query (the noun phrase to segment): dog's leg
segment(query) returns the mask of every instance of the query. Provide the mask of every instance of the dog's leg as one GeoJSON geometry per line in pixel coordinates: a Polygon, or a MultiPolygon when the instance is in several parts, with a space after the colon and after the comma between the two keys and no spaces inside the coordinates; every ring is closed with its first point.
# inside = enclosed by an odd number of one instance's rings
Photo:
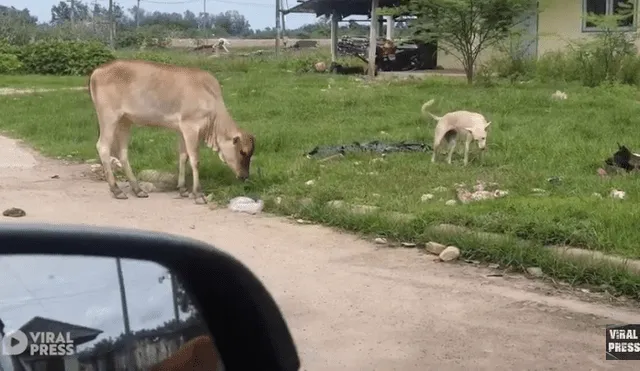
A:
{"type": "Polygon", "coordinates": [[[450,164],[452,163],[452,156],[455,150],[455,149],[457,142],[455,137],[454,137],[450,139],[448,145],[449,149],[447,161],[449,165],[450,164]]]}
{"type": "Polygon", "coordinates": [[[440,146],[442,140],[444,136],[438,128],[436,127],[435,135],[434,136],[434,140],[432,148],[433,152],[431,162],[435,163],[437,152],[440,146]]]}
{"type": "Polygon", "coordinates": [[[464,160],[464,165],[465,167],[468,163],[468,159],[470,146],[472,139],[471,135],[469,134],[468,133],[466,139],[465,143],[464,160]]]}

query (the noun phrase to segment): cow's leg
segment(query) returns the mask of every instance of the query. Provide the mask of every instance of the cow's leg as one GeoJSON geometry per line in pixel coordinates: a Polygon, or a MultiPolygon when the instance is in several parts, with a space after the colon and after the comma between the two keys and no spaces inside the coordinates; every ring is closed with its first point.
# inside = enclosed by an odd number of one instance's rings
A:
{"type": "Polygon", "coordinates": [[[140,198],[144,198],[148,197],[148,194],[142,190],[132,170],[128,157],[128,147],[130,136],[131,123],[123,122],[116,131],[116,139],[118,143],[118,157],[134,194],[140,198]]]}
{"type": "Polygon", "coordinates": [[[96,144],[96,148],[98,152],[103,168],[106,180],[113,195],[117,199],[126,199],[128,198],[124,192],[117,185],[111,164],[112,149],[116,144],[116,131],[119,124],[120,117],[113,113],[103,113],[98,115],[100,130],[99,138],[96,144]]]}
{"type": "Polygon", "coordinates": [[[206,199],[201,189],[198,167],[199,163],[199,155],[198,151],[199,143],[199,133],[191,128],[184,128],[182,131],[184,141],[188,157],[192,171],[193,183],[192,194],[196,204],[201,198],[205,204],[206,203],[206,199]]]}
{"type": "Polygon", "coordinates": [[[179,191],[180,196],[185,197],[189,197],[189,192],[186,186],[186,163],[189,158],[186,148],[185,142],[183,136],[179,134],[178,138],[179,144],[179,160],[178,185],[177,187],[179,191]]]}

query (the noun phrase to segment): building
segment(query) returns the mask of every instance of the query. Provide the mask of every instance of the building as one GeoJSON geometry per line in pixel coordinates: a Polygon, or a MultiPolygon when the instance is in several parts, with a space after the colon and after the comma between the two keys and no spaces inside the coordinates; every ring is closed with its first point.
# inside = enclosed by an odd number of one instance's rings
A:
{"type": "MultiPolygon", "coordinates": [[[[22,326],[19,330],[27,334],[31,332],[50,332],[60,334],[64,334],[69,333],[69,338],[72,340],[75,347],[94,340],[103,331],[36,316],[22,326]]],[[[13,356],[13,361],[14,371],[79,371],[78,354],[59,356],[32,356],[23,354],[18,356],[13,356]]],[[[32,339],[29,339],[29,346],[33,343],[32,339]]]]}
{"type": "MultiPolygon", "coordinates": [[[[522,49],[528,57],[538,58],[548,52],[566,49],[570,42],[592,37],[598,33],[598,29],[585,19],[588,13],[592,13],[600,15],[612,15],[624,0],[538,0],[537,9],[532,9],[530,13],[523,15],[519,26],[522,30],[522,49]]],[[[335,10],[341,18],[351,15],[367,15],[371,8],[371,0],[298,0],[299,4],[292,8],[288,12],[314,13],[318,16],[332,14],[335,10]]],[[[447,53],[438,49],[437,64],[446,69],[462,69],[462,65],[454,56],[447,53]]],[[[635,31],[638,21],[638,0],[632,0],[628,3],[634,7],[634,15],[620,23],[620,31],[635,31]]],[[[495,51],[489,49],[479,57],[479,63],[489,58],[495,51]]],[[[379,0],[379,6],[393,6],[394,1],[379,0]]]]}

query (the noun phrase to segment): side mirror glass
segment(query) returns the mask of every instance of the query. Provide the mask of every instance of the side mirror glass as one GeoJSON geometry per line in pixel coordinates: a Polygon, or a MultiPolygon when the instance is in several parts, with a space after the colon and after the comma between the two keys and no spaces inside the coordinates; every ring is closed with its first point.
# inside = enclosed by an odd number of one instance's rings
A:
{"type": "Polygon", "coordinates": [[[88,256],[25,255],[0,256],[0,335],[2,339],[2,354],[0,366],[2,371],[21,370],[71,370],[100,371],[123,370],[172,370],[178,366],[182,369],[196,370],[201,368],[218,371],[225,369],[210,333],[193,299],[178,276],[160,264],[143,260],[88,256]]]}

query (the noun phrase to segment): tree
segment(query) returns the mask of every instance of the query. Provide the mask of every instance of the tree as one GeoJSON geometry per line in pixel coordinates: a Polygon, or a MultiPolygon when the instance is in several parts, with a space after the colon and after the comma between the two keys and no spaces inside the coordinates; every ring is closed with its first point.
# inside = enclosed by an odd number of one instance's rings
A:
{"type": "Polygon", "coordinates": [[[65,2],[61,1],[56,5],[51,6],[51,24],[60,24],[71,20],[72,13],[75,21],[83,21],[89,19],[89,9],[87,5],[79,1],[73,3],[73,8],[65,2]]]}
{"type": "Polygon", "coordinates": [[[468,83],[472,83],[474,75],[474,66],[479,55],[483,51],[508,37],[523,16],[536,11],[537,0],[401,0],[401,6],[391,12],[395,15],[404,15],[409,14],[418,17],[409,24],[409,29],[416,39],[428,42],[437,41],[439,48],[455,56],[462,64],[465,70],[468,83]]]}
{"type": "Polygon", "coordinates": [[[29,42],[37,27],[37,17],[31,16],[31,15],[28,9],[19,10],[13,7],[8,7],[0,5],[0,39],[14,45],[23,45],[29,42]]]}
{"type": "Polygon", "coordinates": [[[249,23],[244,16],[237,11],[231,10],[224,13],[220,13],[212,18],[212,22],[216,30],[226,32],[226,34],[234,36],[245,36],[251,34],[251,28],[249,23]]]}

